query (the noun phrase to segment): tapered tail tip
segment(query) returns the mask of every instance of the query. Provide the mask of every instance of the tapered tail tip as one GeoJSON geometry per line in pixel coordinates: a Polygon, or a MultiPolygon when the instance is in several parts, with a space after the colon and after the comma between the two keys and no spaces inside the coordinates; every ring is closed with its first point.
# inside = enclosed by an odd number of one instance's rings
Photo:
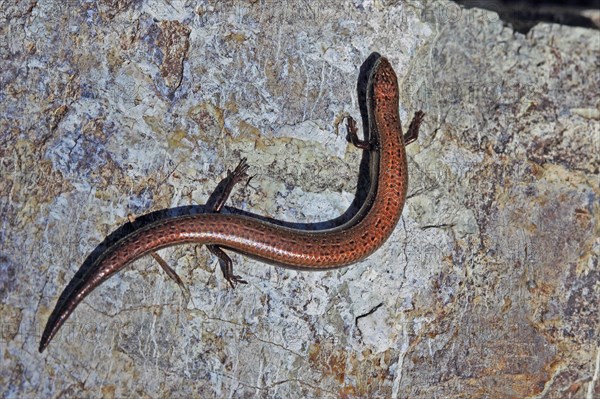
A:
{"type": "Polygon", "coordinates": [[[42,353],[46,348],[48,344],[48,342],[44,339],[42,337],[42,339],[39,346],[39,353],[42,353]]]}
{"type": "Polygon", "coordinates": [[[54,335],[50,330],[49,334],[48,327],[47,327],[42,335],[39,346],[39,353],[42,353],[47,347],[52,339],[54,335]]]}

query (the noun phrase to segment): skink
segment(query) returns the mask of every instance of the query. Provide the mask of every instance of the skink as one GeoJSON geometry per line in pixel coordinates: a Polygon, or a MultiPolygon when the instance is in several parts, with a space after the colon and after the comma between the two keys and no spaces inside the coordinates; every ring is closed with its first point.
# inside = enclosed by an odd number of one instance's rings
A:
{"type": "Polygon", "coordinates": [[[353,145],[370,152],[370,188],[363,205],[352,219],[332,229],[309,231],[285,227],[247,216],[219,213],[234,184],[246,177],[247,166],[244,159],[235,171],[229,174],[229,183],[225,192],[212,210],[216,212],[167,218],[150,224],[124,237],[108,248],[96,260],[81,280],[69,285],[75,287],[63,292],[49,318],[41,339],[38,351],[42,352],[80,302],[101,283],[139,258],[162,248],[185,243],[205,244],[221,261],[224,276],[231,285],[246,282],[233,273],[232,261],[222,249],[231,250],[266,262],[297,269],[319,271],[345,266],[360,261],[378,249],[392,233],[401,215],[407,192],[408,178],[405,145],[415,140],[424,114],[420,111],[416,112],[407,132],[403,137],[399,112],[399,91],[396,74],[386,58],[380,57],[374,63],[368,78],[366,101],[370,140],[359,140],[353,119],[348,118],[348,135],[353,145]]]}

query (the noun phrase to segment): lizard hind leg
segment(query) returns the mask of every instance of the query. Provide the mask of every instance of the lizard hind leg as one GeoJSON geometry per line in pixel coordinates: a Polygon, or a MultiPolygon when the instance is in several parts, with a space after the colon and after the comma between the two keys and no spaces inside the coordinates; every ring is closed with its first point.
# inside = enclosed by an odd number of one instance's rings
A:
{"type": "MultiPolygon", "coordinates": [[[[242,158],[233,172],[228,170],[223,191],[218,195],[216,200],[211,207],[211,211],[219,214],[230,195],[234,186],[245,179],[248,183],[252,177],[248,177],[247,171],[249,167],[246,158],[242,158]]],[[[235,284],[247,284],[247,281],[243,280],[240,276],[233,274],[233,261],[225,252],[221,247],[214,245],[207,245],[208,250],[219,259],[219,262],[224,278],[228,281],[232,288],[235,288],[235,284]]]]}

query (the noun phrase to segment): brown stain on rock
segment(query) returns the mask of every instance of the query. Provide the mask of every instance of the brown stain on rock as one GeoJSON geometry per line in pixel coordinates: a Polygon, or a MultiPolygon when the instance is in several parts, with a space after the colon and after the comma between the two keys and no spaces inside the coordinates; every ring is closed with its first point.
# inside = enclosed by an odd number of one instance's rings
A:
{"type": "Polygon", "coordinates": [[[165,81],[166,85],[172,93],[180,86],[183,76],[183,64],[187,56],[189,48],[189,37],[191,30],[188,26],[177,21],[161,21],[159,24],[160,32],[157,43],[164,55],[163,61],[160,67],[161,74],[165,81]]]}
{"type": "Polygon", "coordinates": [[[18,226],[34,222],[43,206],[49,204],[62,193],[70,191],[74,188],[69,181],[63,177],[62,173],[54,168],[50,160],[42,159],[36,144],[27,140],[17,140],[13,147],[0,149],[0,174],[2,178],[0,182],[0,192],[9,199],[10,206],[6,207],[4,217],[8,219],[15,218],[13,222],[18,226]]]}

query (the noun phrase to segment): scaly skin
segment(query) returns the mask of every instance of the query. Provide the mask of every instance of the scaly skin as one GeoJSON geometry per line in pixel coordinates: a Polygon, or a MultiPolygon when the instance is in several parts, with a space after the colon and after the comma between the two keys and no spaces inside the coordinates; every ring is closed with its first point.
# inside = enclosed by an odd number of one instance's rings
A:
{"type": "MultiPolygon", "coordinates": [[[[401,215],[407,192],[408,178],[405,140],[412,141],[416,138],[423,113],[417,112],[411,124],[407,138],[403,138],[400,118],[398,111],[399,93],[396,75],[387,59],[380,57],[374,64],[368,81],[367,105],[371,139],[368,143],[358,140],[353,123],[349,131],[353,144],[371,151],[371,188],[364,205],[353,219],[336,228],[318,231],[307,231],[288,228],[245,216],[214,213],[175,217],[158,221],[132,233],[110,247],[98,258],[85,277],[68,293],[64,292],[49,319],[42,337],[39,350],[43,351],[59,329],[80,302],[99,285],[137,259],[154,251],[170,246],[187,243],[207,244],[241,253],[266,262],[297,269],[319,271],[345,266],[363,259],[378,249],[392,233],[401,215]]],[[[231,282],[244,282],[238,277],[230,275],[225,278],[231,282]]]]}

